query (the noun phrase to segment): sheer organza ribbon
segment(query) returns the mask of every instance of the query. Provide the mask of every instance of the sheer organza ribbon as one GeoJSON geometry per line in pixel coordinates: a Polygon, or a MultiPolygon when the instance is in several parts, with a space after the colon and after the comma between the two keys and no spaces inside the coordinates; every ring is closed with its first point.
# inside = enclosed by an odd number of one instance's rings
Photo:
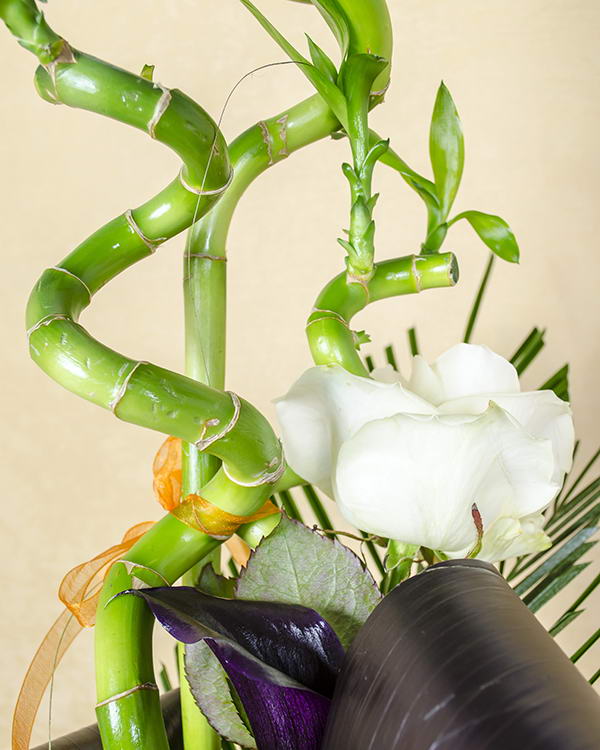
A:
{"type": "MultiPolygon", "coordinates": [[[[120,542],[72,569],[64,576],[59,588],[59,597],[65,608],[43,639],[27,671],[21,687],[13,715],[12,734],[12,750],[28,750],[33,726],[41,701],[56,668],[78,633],[85,627],[93,627],[104,578],[113,564],[123,558],[129,550],[155,523],[151,521],[138,524],[127,530],[120,542]]],[[[221,537],[231,536],[240,525],[278,512],[277,506],[269,502],[253,516],[236,516],[218,508],[197,495],[189,495],[181,501],[182,477],[182,441],[170,436],[163,442],[153,462],[154,492],[161,506],[187,524],[205,533],[221,537]]],[[[245,564],[244,544],[236,540],[231,543],[231,552],[238,563],[245,564]]]]}

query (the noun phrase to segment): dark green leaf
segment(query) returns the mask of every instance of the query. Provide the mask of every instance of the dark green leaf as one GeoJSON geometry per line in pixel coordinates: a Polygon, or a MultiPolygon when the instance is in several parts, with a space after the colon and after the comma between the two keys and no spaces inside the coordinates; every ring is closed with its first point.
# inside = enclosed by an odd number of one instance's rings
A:
{"type": "Polygon", "coordinates": [[[565,628],[581,615],[585,610],[576,610],[574,611],[570,611],[563,614],[548,631],[554,638],[565,628]]]}
{"type": "Polygon", "coordinates": [[[396,370],[398,369],[395,355],[393,345],[388,345],[385,349],[385,356],[388,363],[396,370]]]}
{"type": "Polygon", "coordinates": [[[381,597],[372,577],[354,553],[336,540],[327,539],[312,531],[305,526],[284,516],[274,531],[263,540],[251,557],[238,582],[236,595],[243,599],[276,601],[303,605],[315,610],[330,623],[344,646],[348,646],[381,597]]]}
{"type": "Polygon", "coordinates": [[[279,493],[279,497],[282,507],[290,518],[303,523],[302,517],[293,497],[289,491],[285,490],[279,493]]]}
{"type": "Polygon", "coordinates": [[[576,495],[563,505],[559,509],[546,526],[547,530],[551,531],[551,535],[555,535],[556,532],[572,521],[580,513],[588,509],[591,505],[600,495],[600,477],[598,477],[576,495]]]}
{"type": "Polygon", "coordinates": [[[464,140],[459,116],[449,91],[442,81],[438,91],[433,112],[430,133],[430,158],[433,170],[436,189],[441,208],[441,222],[445,221],[453,203],[461,181],[464,163],[464,140]]]}
{"type": "Polygon", "coordinates": [[[545,331],[534,327],[530,333],[512,357],[510,361],[515,367],[520,376],[535,358],[545,345],[544,339],[545,331]]]}
{"type": "Polygon", "coordinates": [[[416,328],[412,326],[407,332],[409,344],[410,351],[412,356],[415,356],[419,354],[419,348],[417,339],[416,328]]]}
{"type": "MultiPolygon", "coordinates": [[[[304,485],[302,489],[307,500],[322,530],[331,530],[334,528],[330,518],[314,488],[310,485],[304,485]]],[[[325,535],[329,538],[334,538],[335,534],[327,533],[325,535]]]]}
{"type": "Polygon", "coordinates": [[[571,662],[576,663],[600,638],[600,627],[571,657],[571,662]]]}
{"type": "Polygon", "coordinates": [[[483,298],[489,282],[494,263],[495,256],[491,255],[487,264],[470,312],[463,339],[464,343],[469,343],[476,323],[483,298]]]}
{"type": "Polygon", "coordinates": [[[584,554],[594,543],[586,543],[588,539],[598,531],[597,527],[593,527],[583,529],[574,536],[545,560],[544,562],[515,587],[515,592],[521,596],[541,580],[545,578],[547,583],[551,578],[553,573],[559,568],[564,567],[565,564],[573,562],[584,554]]]}
{"type": "Polygon", "coordinates": [[[520,254],[518,244],[510,227],[501,217],[473,210],[460,213],[448,222],[449,226],[462,219],[466,219],[489,249],[500,258],[509,262],[518,263],[520,254]]]}
{"type": "Polygon", "coordinates": [[[565,364],[538,389],[541,390],[553,390],[558,396],[564,400],[568,400],[568,385],[569,365],[565,364]]]}
{"type": "Polygon", "coordinates": [[[536,612],[584,570],[588,567],[589,563],[583,563],[569,568],[563,573],[555,577],[549,582],[544,581],[522,600],[532,612],[536,612]]]}
{"type": "Polygon", "coordinates": [[[599,448],[591,458],[571,485],[564,497],[562,501],[564,503],[568,501],[574,491],[580,483],[585,477],[589,470],[593,465],[596,461],[600,455],[600,450],[599,448]]]}
{"type": "Polygon", "coordinates": [[[166,692],[172,690],[172,686],[168,672],[168,671],[164,663],[161,663],[161,668],[159,673],[159,677],[162,689],[166,692]]]}

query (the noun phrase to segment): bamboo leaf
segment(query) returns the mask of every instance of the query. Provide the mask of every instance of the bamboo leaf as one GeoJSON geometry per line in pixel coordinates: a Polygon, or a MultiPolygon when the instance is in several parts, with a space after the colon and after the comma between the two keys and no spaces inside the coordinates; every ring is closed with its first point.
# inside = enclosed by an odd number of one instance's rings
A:
{"type": "Polygon", "coordinates": [[[442,81],[438,91],[432,117],[430,133],[430,158],[433,170],[436,191],[441,207],[441,222],[445,221],[456,196],[461,180],[464,164],[464,140],[459,116],[449,91],[442,81]]]}
{"type": "Polygon", "coordinates": [[[348,125],[346,103],[344,96],[337,86],[333,83],[311,63],[287,40],[250,0],[240,0],[272,38],[288,56],[292,60],[297,63],[300,69],[327,103],[346,130],[348,125]]]}
{"type": "MultiPolygon", "coordinates": [[[[413,170],[393,149],[389,148],[380,158],[380,161],[398,172],[408,185],[419,194],[426,204],[429,210],[436,215],[440,212],[440,204],[434,183],[413,170]]],[[[381,140],[376,132],[370,130],[370,137],[372,144],[381,140]]]]}
{"type": "Polygon", "coordinates": [[[501,217],[474,210],[470,210],[458,214],[448,222],[448,227],[463,219],[467,220],[478,235],[490,250],[496,255],[502,259],[512,263],[518,263],[520,254],[518,244],[510,227],[501,217]]]}
{"type": "Polygon", "coordinates": [[[144,65],[141,71],[140,76],[146,80],[153,81],[154,72],[155,68],[155,65],[144,64],[144,65]]]}
{"type": "Polygon", "coordinates": [[[312,62],[317,70],[335,85],[337,80],[338,72],[336,66],[323,49],[316,44],[309,35],[306,35],[309,47],[309,50],[312,62]]]}
{"type": "Polygon", "coordinates": [[[336,540],[327,539],[303,525],[284,516],[274,531],[263,540],[252,555],[237,584],[237,597],[248,600],[264,600],[299,604],[317,611],[332,626],[345,647],[350,643],[380,599],[375,581],[354,553],[336,540]]]}

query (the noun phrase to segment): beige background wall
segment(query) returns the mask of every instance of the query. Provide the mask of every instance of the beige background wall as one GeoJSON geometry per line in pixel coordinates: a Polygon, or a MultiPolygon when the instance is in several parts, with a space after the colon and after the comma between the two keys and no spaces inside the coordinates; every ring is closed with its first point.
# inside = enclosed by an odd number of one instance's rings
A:
{"type": "MultiPolygon", "coordinates": [[[[594,0],[390,0],[396,35],[393,84],[386,106],[375,111],[374,124],[415,168],[427,171],[427,128],[436,88],[443,77],[461,112],[466,138],[466,170],[456,209],[478,208],[499,213],[510,221],[521,243],[521,266],[499,265],[474,338],[509,356],[532,325],[548,326],[547,347],[525,378],[525,386],[536,387],[566,360],[572,363],[572,398],[584,456],[594,451],[598,438],[598,280],[600,273],[598,196],[600,99],[600,5],[594,0]]],[[[151,494],[150,464],[161,437],[126,424],[65,392],[47,378],[28,360],[22,321],[27,295],[38,274],[108,219],[152,195],[173,176],[178,165],[170,153],[137,132],[90,114],[47,105],[35,95],[31,82],[35,60],[2,30],[0,37],[0,209],[3,384],[0,393],[4,438],[0,461],[3,511],[0,517],[2,548],[2,680],[0,686],[0,743],[8,743],[8,722],[18,683],[40,638],[59,612],[55,588],[66,570],[116,541],[129,524],[160,516],[151,494]]],[[[347,144],[327,141],[305,150],[263,177],[242,202],[230,238],[229,384],[272,416],[271,401],[309,364],[302,323],[320,286],[341,268],[342,252],[334,240],[346,222],[347,192],[338,164],[347,157],[347,144]]],[[[249,69],[283,57],[236,0],[102,0],[52,0],[46,7],[51,24],[74,45],[133,71],[154,62],[158,81],[185,90],[217,116],[229,89],[249,69]]],[[[182,360],[180,262],[183,237],[176,238],[151,259],[119,277],[100,293],[83,321],[99,339],[128,354],[179,370],[182,360]]],[[[405,353],[404,329],[417,323],[423,350],[431,358],[458,340],[487,254],[472,233],[459,225],[446,242],[461,257],[462,277],[459,288],[381,303],[364,313],[359,323],[373,334],[375,352],[394,339],[405,353]]],[[[255,74],[236,92],[222,124],[227,137],[304,97],[310,88],[292,67],[279,67],[255,74]]],[[[418,200],[393,173],[381,170],[376,179],[383,196],[377,210],[379,254],[382,259],[417,250],[425,220],[418,200]]],[[[91,634],[85,633],[57,673],[54,718],[56,735],[92,720],[91,634]]],[[[261,0],[260,5],[300,45],[305,30],[333,52],[327,29],[311,8],[282,0],[261,0]]],[[[577,625],[562,638],[568,651],[577,641],[577,625]]],[[[46,737],[42,716],[35,739],[46,737]]],[[[169,643],[161,651],[170,660],[169,643]]]]}

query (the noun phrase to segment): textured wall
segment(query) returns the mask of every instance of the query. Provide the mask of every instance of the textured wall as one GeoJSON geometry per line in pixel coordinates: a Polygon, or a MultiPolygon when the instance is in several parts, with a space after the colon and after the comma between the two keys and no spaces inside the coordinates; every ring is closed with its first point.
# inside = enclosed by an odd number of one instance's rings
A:
{"type": "MultiPolygon", "coordinates": [[[[508,356],[533,324],[548,328],[547,347],[525,378],[525,386],[536,387],[566,360],[572,363],[572,399],[584,456],[594,451],[598,434],[598,229],[598,155],[600,5],[594,0],[390,0],[396,34],[393,83],[385,106],[374,113],[375,126],[416,169],[427,170],[427,128],[436,88],[443,77],[456,100],[466,135],[466,169],[457,207],[496,211],[509,220],[521,242],[521,266],[499,265],[474,338],[508,356]]],[[[160,516],[151,494],[150,463],[161,437],[126,424],[65,392],[43,375],[28,359],[22,322],[25,302],[37,275],[105,221],[150,196],[171,178],[177,166],[172,154],[138,132],[87,113],[47,105],[36,96],[31,83],[35,60],[2,30],[0,37],[0,130],[2,271],[0,284],[4,382],[0,394],[5,436],[0,456],[4,511],[0,519],[3,557],[2,682],[0,689],[0,731],[7,744],[9,715],[20,679],[37,643],[59,611],[55,591],[64,571],[114,542],[129,524],[160,516]]],[[[347,189],[338,164],[348,156],[346,143],[326,141],[309,148],[265,175],[242,200],[230,239],[229,384],[272,416],[271,403],[309,363],[302,323],[321,285],[341,269],[342,251],[334,240],[346,223],[347,189]]],[[[154,62],[157,80],[186,91],[217,116],[229,89],[249,69],[283,57],[238,2],[207,0],[52,1],[46,6],[50,23],[77,47],[134,71],[154,62]]],[[[99,339],[130,355],[179,369],[182,361],[181,236],[101,291],[83,321],[99,339]]],[[[373,351],[396,339],[404,352],[405,327],[416,323],[424,351],[431,358],[458,340],[487,254],[469,229],[456,226],[445,245],[461,258],[462,276],[459,288],[379,303],[364,313],[359,323],[374,335],[373,351]]],[[[304,97],[309,89],[303,77],[289,65],[260,72],[244,82],[233,98],[222,125],[228,136],[304,97]]],[[[379,170],[376,187],[383,192],[377,212],[379,254],[383,258],[415,251],[421,239],[424,213],[417,199],[393,173],[379,170]]],[[[86,632],[65,659],[56,679],[54,725],[57,734],[93,719],[92,637],[86,632]]],[[[332,50],[327,29],[310,7],[281,0],[261,0],[260,5],[300,45],[304,30],[332,50]]],[[[562,637],[568,651],[577,640],[577,628],[592,625],[583,618],[562,637]]],[[[48,737],[41,717],[35,739],[48,737]]],[[[171,661],[171,645],[163,642],[161,654],[171,661]]]]}

